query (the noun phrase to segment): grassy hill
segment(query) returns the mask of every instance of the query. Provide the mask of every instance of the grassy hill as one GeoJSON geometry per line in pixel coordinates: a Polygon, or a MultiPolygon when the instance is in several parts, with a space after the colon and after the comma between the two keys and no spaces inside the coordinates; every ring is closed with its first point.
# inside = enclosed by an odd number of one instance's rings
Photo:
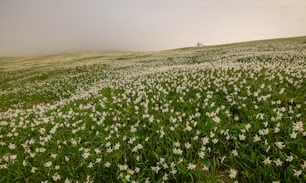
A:
{"type": "Polygon", "coordinates": [[[116,52],[67,54],[32,57],[0,57],[0,182],[77,182],[224,182],[306,182],[306,133],[304,129],[306,124],[306,37],[291,38],[256,41],[222,45],[184,48],[154,52],[116,52]]]}

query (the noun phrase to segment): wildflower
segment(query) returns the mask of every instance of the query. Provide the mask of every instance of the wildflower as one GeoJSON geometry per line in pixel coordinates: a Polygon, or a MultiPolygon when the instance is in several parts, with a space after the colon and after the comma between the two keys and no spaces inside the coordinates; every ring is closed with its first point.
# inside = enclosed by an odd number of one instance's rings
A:
{"type": "Polygon", "coordinates": [[[47,162],[43,165],[47,168],[52,166],[52,162],[50,161],[47,162]]]}
{"type": "Polygon", "coordinates": [[[183,154],[183,151],[182,150],[178,148],[174,148],[173,151],[174,154],[181,155],[183,154]]]}
{"type": "Polygon", "coordinates": [[[201,150],[198,154],[201,159],[203,159],[205,155],[206,154],[202,151],[201,150]]]}
{"type": "Polygon", "coordinates": [[[97,148],[94,149],[94,150],[96,154],[100,154],[101,152],[101,150],[97,148]]]}
{"type": "Polygon", "coordinates": [[[294,174],[294,176],[298,177],[302,174],[302,170],[298,170],[298,171],[294,169],[293,168],[294,174]]]}
{"type": "Polygon", "coordinates": [[[246,137],[244,134],[239,134],[239,139],[242,141],[244,141],[246,137]]]}
{"type": "Polygon", "coordinates": [[[229,177],[233,179],[234,178],[235,178],[237,174],[237,170],[234,169],[230,169],[229,176],[229,177]]]}
{"type": "Polygon", "coordinates": [[[13,161],[17,159],[17,155],[13,154],[15,155],[10,155],[10,160],[13,161]]]}
{"type": "Polygon", "coordinates": [[[93,168],[93,163],[91,161],[87,167],[89,168],[93,168]]]}
{"type": "Polygon", "coordinates": [[[64,182],[65,183],[71,183],[71,180],[68,178],[66,178],[64,182]]]}
{"type": "Polygon", "coordinates": [[[82,155],[83,158],[86,159],[89,157],[90,153],[88,152],[84,152],[82,155]]]}
{"type": "Polygon", "coordinates": [[[256,134],[253,138],[253,142],[256,142],[261,140],[261,137],[256,134]]]}
{"type": "Polygon", "coordinates": [[[266,165],[270,165],[272,161],[271,161],[269,157],[268,157],[262,162],[266,165]]]}
{"type": "Polygon", "coordinates": [[[157,167],[152,166],[151,169],[157,174],[161,168],[162,167],[156,166],[157,167]]]}
{"type": "Polygon", "coordinates": [[[127,170],[128,169],[128,165],[124,164],[125,165],[121,165],[119,164],[118,166],[120,171],[127,170]]]}
{"type": "Polygon", "coordinates": [[[61,180],[61,178],[59,174],[57,173],[55,173],[52,177],[52,179],[56,182],[61,180]]]}
{"type": "Polygon", "coordinates": [[[248,122],[245,126],[246,131],[249,131],[250,127],[251,129],[251,124],[249,123],[248,122]]]}
{"type": "Polygon", "coordinates": [[[179,143],[178,141],[174,143],[175,148],[176,147],[180,147],[180,141],[179,143]]]}
{"type": "Polygon", "coordinates": [[[294,157],[291,155],[290,156],[286,156],[286,160],[287,162],[291,162],[292,161],[294,157]]]}
{"type": "Polygon", "coordinates": [[[114,150],[118,150],[120,147],[120,143],[116,143],[114,147],[114,150]]]}
{"type": "Polygon", "coordinates": [[[194,170],[196,167],[196,165],[191,163],[189,163],[187,169],[190,170],[194,170]]]}
{"type": "Polygon", "coordinates": [[[238,153],[236,149],[232,150],[233,157],[234,156],[238,156],[238,153]]]}
{"type": "Polygon", "coordinates": [[[209,138],[207,137],[203,137],[202,140],[203,145],[205,145],[209,143],[209,138]]]}
{"type": "Polygon", "coordinates": [[[275,161],[273,162],[277,165],[275,166],[282,166],[283,162],[279,159],[278,159],[275,161]]]}
{"type": "Polygon", "coordinates": [[[100,163],[102,159],[100,158],[96,158],[95,164],[96,163],[100,163]]]}
{"type": "Polygon", "coordinates": [[[221,119],[217,116],[213,117],[212,120],[216,123],[220,123],[221,119]]]}
{"type": "Polygon", "coordinates": [[[137,144],[132,150],[132,152],[137,152],[137,151],[142,149],[143,147],[143,145],[141,144],[137,144]]]}
{"type": "Polygon", "coordinates": [[[24,160],[23,159],[22,165],[24,166],[28,166],[28,162],[24,160]]]}
{"type": "Polygon", "coordinates": [[[290,135],[290,138],[295,139],[296,139],[297,135],[297,133],[296,132],[292,132],[290,135]]]}
{"type": "Polygon", "coordinates": [[[70,159],[68,156],[65,156],[64,158],[67,163],[70,159]]]}
{"type": "Polygon", "coordinates": [[[163,181],[167,181],[168,179],[168,174],[166,172],[162,178],[163,181]]]}
{"type": "Polygon", "coordinates": [[[293,130],[297,132],[303,132],[304,130],[303,126],[303,122],[301,121],[293,123],[293,130]]]}
{"type": "Polygon", "coordinates": [[[221,163],[223,163],[226,157],[227,156],[223,156],[221,159],[221,163]]]}
{"type": "Polygon", "coordinates": [[[204,171],[208,171],[209,170],[208,166],[204,165],[202,169],[204,171]]]}
{"type": "Polygon", "coordinates": [[[283,142],[276,142],[274,143],[279,149],[283,149],[285,146],[283,142]]]}
{"type": "Polygon", "coordinates": [[[274,133],[278,133],[280,130],[280,128],[276,127],[274,129],[274,133]]]}
{"type": "Polygon", "coordinates": [[[111,163],[107,161],[104,165],[104,167],[109,168],[111,164],[109,164],[111,163]]]}
{"type": "Polygon", "coordinates": [[[31,173],[35,173],[37,169],[36,167],[32,167],[31,169],[31,173]]]}
{"type": "Polygon", "coordinates": [[[51,154],[51,158],[55,159],[57,156],[57,154],[51,154]]]}
{"type": "Polygon", "coordinates": [[[188,142],[184,144],[187,150],[188,149],[191,147],[191,146],[192,145],[188,142]]]}
{"type": "Polygon", "coordinates": [[[140,168],[139,167],[135,167],[135,172],[138,173],[140,172],[140,168]]]}
{"type": "Polygon", "coordinates": [[[11,143],[10,143],[8,147],[9,147],[10,150],[14,150],[16,147],[16,145],[11,143]]]}

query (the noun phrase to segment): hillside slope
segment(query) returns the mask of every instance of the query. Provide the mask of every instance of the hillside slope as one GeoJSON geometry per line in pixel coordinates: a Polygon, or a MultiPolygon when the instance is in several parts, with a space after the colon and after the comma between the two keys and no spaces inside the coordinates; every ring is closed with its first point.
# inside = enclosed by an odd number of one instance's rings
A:
{"type": "Polygon", "coordinates": [[[306,133],[304,129],[306,124],[306,36],[297,38],[279,39],[194,48],[185,48],[155,52],[117,52],[52,55],[41,57],[22,58],[0,57],[0,182],[59,182],[91,181],[102,182],[224,182],[306,182],[306,133]]]}

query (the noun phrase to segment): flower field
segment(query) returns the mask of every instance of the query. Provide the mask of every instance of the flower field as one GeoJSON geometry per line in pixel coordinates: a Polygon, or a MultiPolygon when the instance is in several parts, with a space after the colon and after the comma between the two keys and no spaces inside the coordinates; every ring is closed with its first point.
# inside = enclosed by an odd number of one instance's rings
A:
{"type": "Polygon", "coordinates": [[[0,182],[196,182],[306,182],[306,37],[261,41],[195,48],[187,48],[156,52],[130,52],[53,55],[41,57],[12,58],[8,57],[0,58],[0,182]]]}

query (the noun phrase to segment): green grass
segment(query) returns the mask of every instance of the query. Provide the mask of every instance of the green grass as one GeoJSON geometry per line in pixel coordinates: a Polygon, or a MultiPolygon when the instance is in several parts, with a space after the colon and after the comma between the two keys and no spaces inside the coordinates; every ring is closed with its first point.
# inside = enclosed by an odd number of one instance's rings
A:
{"type": "Polygon", "coordinates": [[[305,98],[306,88],[306,77],[305,44],[301,44],[306,37],[272,40],[195,48],[191,48],[145,53],[103,53],[72,55],[52,55],[44,57],[26,58],[0,58],[0,182],[65,182],[90,182],[221,182],[306,182],[306,146],[305,142],[306,108],[305,98]],[[29,63],[25,69],[17,66],[23,63],[29,63]]]}

